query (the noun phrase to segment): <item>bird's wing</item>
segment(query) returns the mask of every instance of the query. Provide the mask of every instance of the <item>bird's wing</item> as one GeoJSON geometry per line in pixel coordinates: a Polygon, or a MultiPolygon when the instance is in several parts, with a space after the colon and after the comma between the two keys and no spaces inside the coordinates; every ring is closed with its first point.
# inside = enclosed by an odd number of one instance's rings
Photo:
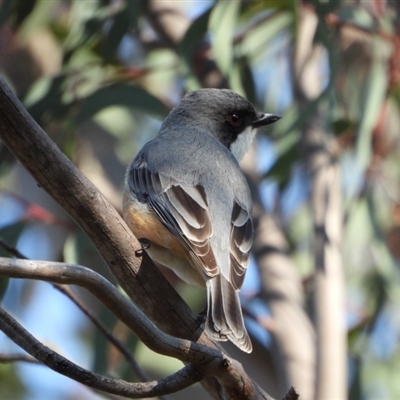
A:
{"type": "Polygon", "coordinates": [[[250,213],[236,202],[235,201],[233,208],[231,221],[230,252],[230,276],[227,278],[236,290],[240,290],[244,280],[245,272],[247,268],[250,256],[250,252],[253,241],[253,225],[250,213]]]}
{"type": "Polygon", "coordinates": [[[183,184],[163,174],[151,171],[148,167],[145,158],[139,154],[132,164],[128,178],[128,184],[141,202],[147,203],[160,220],[182,243],[189,251],[193,259],[197,264],[208,276],[212,277],[218,274],[218,266],[210,242],[213,231],[204,188],[200,185],[195,186],[183,184]]]}

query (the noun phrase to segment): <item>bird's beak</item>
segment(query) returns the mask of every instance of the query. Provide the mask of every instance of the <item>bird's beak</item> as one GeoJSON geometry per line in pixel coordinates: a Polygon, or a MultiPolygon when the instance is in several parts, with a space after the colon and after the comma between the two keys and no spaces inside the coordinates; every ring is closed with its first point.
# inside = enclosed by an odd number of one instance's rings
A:
{"type": "Polygon", "coordinates": [[[255,128],[268,125],[273,123],[281,119],[281,116],[276,115],[272,114],[265,113],[261,113],[261,114],[254,122],[253,120],[252,126],[255,128]]]}

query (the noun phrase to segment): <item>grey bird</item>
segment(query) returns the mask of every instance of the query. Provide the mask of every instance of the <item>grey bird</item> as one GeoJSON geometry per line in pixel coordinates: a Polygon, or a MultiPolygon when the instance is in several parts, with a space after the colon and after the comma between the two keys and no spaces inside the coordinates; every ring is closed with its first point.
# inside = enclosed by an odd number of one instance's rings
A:
{"type": "Polygon", "coordinates": [[[252,352],[252,345],[244,323],[238,292],[242,286],[249,261],[253,237],[253,225],[251,216],[252,202],[248,185],[239,163],[251,144],[258,128],[278,121],[279,116],[258,111],[249,101],[231,90],[223,89],[201,89],[188,93],[170,113],[164,121],[157,137],[144,145],[127,170],[123,206],[124,218],[135,236],[149,243],[147,251],[152,259],[172,269],[184,281],[207,289],[207,302],[206,331],[217,340],[229,340],[246,353],[252,352]]]}

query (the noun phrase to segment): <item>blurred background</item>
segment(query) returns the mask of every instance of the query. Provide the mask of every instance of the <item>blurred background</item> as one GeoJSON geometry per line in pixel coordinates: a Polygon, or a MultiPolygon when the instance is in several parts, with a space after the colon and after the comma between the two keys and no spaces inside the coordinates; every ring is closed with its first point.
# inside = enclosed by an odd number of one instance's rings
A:
{"type": "MultiPolygon", "coordinates": [[[[280,399],[292,384],[304,399],[400,399],[399,368],[400,303],[399,270],[400,244],[400,4],[395,0],[224,1],[110,0],[1,0],[0,5],[0,71],[34,118],[68,156],[89,178],[119,211],[126,166],[144,143],[156,136],[162,120],[187,91],[202,87],[228,87],[248,98],[260,109],[282,115],[283,119],[262,132],[243,165],[253,192],[256,235],[254,254],[241,294],[246,322],[256,349],[248,356],[227,345],[226,349],[268,393],[280,399]]],[[[60,207],[34,181],[0,141],[0,239],[29,258],[62,261],[88,266],[115,282],[89,239],[60,207]]],[[[2,305],[40,340],[79,365],[99,373],[136,382],[137,378],[121,355],[102,336],[72,302],[46,282],[1,279],[2,305]]],[[[21,363],[0,363],[0,390],[4,399],[100,399],[106,397],[40,366],[21,363]]],[[[151,353],[91,296],[76,289],[80,296],[118,338],[127,343],[140,365],[154,378],[164,377],[182,367],[178,361],[151,353]]],[[[205,306],[205,293],[182,284],[170,271],[162,270],[192,308],[200,312],[205,306]]],[[[211,396],[199,385],[168,397],[172,399],[207,399],[211,396]]],[[[0,353],[13,353],[21,351],[1,333],[0,353]]],[[[0,256],[13,256],[0,246],[0,256]]]]}

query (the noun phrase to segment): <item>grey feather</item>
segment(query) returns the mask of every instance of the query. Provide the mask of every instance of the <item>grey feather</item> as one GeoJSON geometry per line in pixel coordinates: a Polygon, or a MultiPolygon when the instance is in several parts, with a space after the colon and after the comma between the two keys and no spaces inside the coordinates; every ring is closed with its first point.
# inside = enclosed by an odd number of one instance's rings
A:
{"type": "Polygon", "coordinates": [[[247,182],[237,162],[247,149],[255,133],[255,127],[274,122],[278,117],[258,112],[246,99],[229,90],[204,89],[189,93],[164,121],[158,137],[146,144],[133,161],[127,172],[126,189],[135,193],[138,200],[149,207],[169,231],[173,233],[189,251],[193,261],[203,273],[207,288],[208,308],[206,330],[217,340],[230,340],[244,351],[250,352],[252,347],[244,323],[239,300],[238,291],[242,286],[253,240],[253,226],[251,218],[252,203],[247,182]],[[229,123],[229,115],[239,116],[240,124],[229,123]]]}
{"type": "Polygon", "coordinates": [[[248,353],[252,352],[252,344],[246,329],[245,328],[241,310],[239,297],[237,292],[227,280],[222,275],[218,275],[207,282],[208,304],[206,328],[216,340],[229,340],[242,350],[248,353]]]}

